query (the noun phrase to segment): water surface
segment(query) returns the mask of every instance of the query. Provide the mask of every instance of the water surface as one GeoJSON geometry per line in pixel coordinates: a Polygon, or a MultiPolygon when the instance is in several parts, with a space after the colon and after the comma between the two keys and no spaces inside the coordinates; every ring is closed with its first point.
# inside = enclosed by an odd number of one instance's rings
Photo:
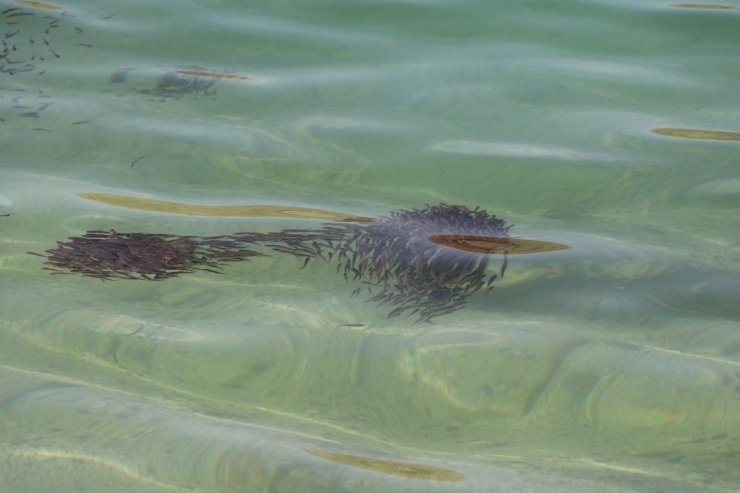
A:
{"type": "MultiPolygon", "coordinates": [[[[739,226],[740,191],[737,93],[740,4],[602,1],[564,3],[388,0],[248,2],[234,0],[54,2],[2,1],[3,54],[0,67],[0,233],[0,488],[12,491],[238,491],[285,492],[364,491],[734,491],[739,482],[740,419],[739,226]],[[511,236],[571,247],[509,257],[506,271],[487,296],[475,292],[463,309],[415,325],[415,317],[393,317],[329,265],[277,253],[229,265],[221,275],[202,271],[162,281],[110,281],[45,272],[39,253],[91,230],[198,236],[319,228],[328,221],[371,217],[443,203],[479,207],[513,224],[511,236]]],[[[504,255],[492,254],[485,274],[500,274],[504,255]]]]}

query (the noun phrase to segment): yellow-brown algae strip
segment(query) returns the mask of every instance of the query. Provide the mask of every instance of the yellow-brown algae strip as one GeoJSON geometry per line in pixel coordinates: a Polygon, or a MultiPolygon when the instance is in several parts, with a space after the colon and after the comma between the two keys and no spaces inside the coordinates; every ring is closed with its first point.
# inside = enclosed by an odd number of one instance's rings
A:
{"type": "Polygon", "coordinates": [[[374,222],[371,218],[317,209],[288,206],[271,205],[224,206],[189,204],[115,194],[82,192],[77,195],[82,198],[110,205],[132,209],[192,216],[230,217],[279,217],[350,222],[374,222]]]}
{"type": "Polygon", "coordinates": [[[463,474],[456,471],[427,465],[383,459],[344,454],[315,450],[306,450],[309,454],[323,459],[357,468],[411,479],[444,482],[455,482],[467,479],[463,474]]]}
{"type": "Polygon", "coordinates": [[[177,72],[181,74],[196,77],[201,77],[223,79],[243,81],[252,80],[252,78],[250,77],[232,74],[223,73],[206,71],[192,70],[178,70],[177,72]]]}
{"type": "Polygon", "coordinates": [[[33,0],[15,0],[16,3],[22,4],[30,7],[47,10],[61,10],[61,7],[57,7],[57,6],[33,0]]]}
{"type": "Polygon", "coordinates": [[[670,4],[671,7],[680,8],[698,9],[717,10],[737,10],[739,7],[729,5],[709,4],[682,3],[681,3],[670,4]]]}
{"type": "Polygon", "coordinates": [[[740,133],[736,132],[719,131],[696,129],[672,128],[655,128],[650,130],[656,134],[670,137],[691,139],[729,141],[740,140],[740,133]]]}

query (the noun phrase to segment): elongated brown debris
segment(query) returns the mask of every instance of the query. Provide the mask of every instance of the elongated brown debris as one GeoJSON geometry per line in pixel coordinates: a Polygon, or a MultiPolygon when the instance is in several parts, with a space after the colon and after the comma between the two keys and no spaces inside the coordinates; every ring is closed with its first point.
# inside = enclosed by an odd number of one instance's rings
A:
{"type": "MultiPolygon", "coordinates": [[[[348,281],[365,283],[371,296],[368,301],[391,307],[389,318],[404,315],[418,317],[416,322],[430,322],[435,317],[457,311],[466,305],[468,297],[483,288],[490,292],[493,281],[504,274],[509,250],[517,245],[507,240],[510,227],[505,221],[478,208],[442,204],[418,209],[397,211],[371,222],[354,223],[344,222],[325,223],[320,229],[289,229],[273,233],[242,233],[209,237],[179,236],[109,231],[89,231],[81,237],[73,237],[46,252],[46,268],[57,273],[74,273],[106,280],[125,279],[161,280],[197,271],[219,272],[226,264],[264,255],[254,248],[263,248],[299,258],[303,269],[313,258],[336,264],[336,270],[348,281]],[[499,273],[486,275],[490,253],[503,254],[503,263],[499,273]]],[[[546,243],[554,250],[566,248],[563,244],[546,243]]],[[[355,289],[351,296],[357,296],[363,289],[355,289]]]]}

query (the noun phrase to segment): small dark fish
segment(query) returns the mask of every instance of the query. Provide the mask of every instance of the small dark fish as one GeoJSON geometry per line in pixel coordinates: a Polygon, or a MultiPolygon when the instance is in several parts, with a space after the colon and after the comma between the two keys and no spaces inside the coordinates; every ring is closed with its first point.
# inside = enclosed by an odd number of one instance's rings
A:
{"type": "Polygon", "coordinates": [[[393,310],[388,314],[387,318],[393,318],[398,316],[401,315],[404,310],[406,310],[406,307],[402,306],[393,310]]]}
{"type": "Polygon", "coordinates": [[[142,323],[139,328],[132,332],[128,334],[126,335],[128,336],[132,336],[138,333],[144,329],[144,325],[142,323]]]}
{"type": "Polygon", "coordinates": [[[91,48],[94,47],[90,44],[86,43],[78,43],[74,45],[77,46],[79,46],[91,48]]]}
{"type": "Polygon", "coordinates": [[[77,125],[91,123],[93,122],[90,120],[81,120],[83,121],[79,121],[71,123],[71,125],[77,125]]]}
{"type": "Polygon", "coordinates": [[[32,128],[32,130],[37,131],[50,132],[52,131],[44,128],[32,128]]]}
{"type": "Polygon", "coordinates": [[[6,16],[6,18],[11,18],[21,16],[31,16],[36,15],[30,12],[17,12],[6,16]]]}
{"type": "Polygon", "coordinates": [[[8,39],[14,36],[20,32],[21,31],[17,30],[15,31],[10,33],[6,33],[4,37],[4,39],[8,39]]]}
{"type": "Polygon", "coordinates": [[[82,28],[76,27],[74,28],[76,33],[78,33],[78,34],[83,32],[82,28]]]}
{"type": "Polygon", "coordinates": [[[39,116],[38,112],[27,112],[29,113],[24,113],[19,115],[19,116],[35,118],[38,118],[39,116]]]}
{"type": "Polygon", "coordinates": [[[134,165],[142,159],[143,159],[144,156],[141,156],[133,160],[130,166],[130,169],[133,169],[134,165]]]}

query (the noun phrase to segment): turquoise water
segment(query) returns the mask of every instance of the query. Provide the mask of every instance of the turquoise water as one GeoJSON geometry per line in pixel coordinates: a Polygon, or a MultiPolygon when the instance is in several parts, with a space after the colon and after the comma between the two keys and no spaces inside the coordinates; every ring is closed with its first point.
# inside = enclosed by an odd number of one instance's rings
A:
{"type": "MultiPolygon", "coordinates": [[[[0,491],[478,492],[483,491],[735,491],[740,481],[740,284],[738,60],[740,3],[684,5],[661,1],[498,2],[438,0],[291,1],[29,2],[3,0],[0,87],[0,278],[0,491]],[[514,225],[509,233],[533,242],[555,242],[570,249],[508,256],[508,267],[489,295],[473,294],[463,309],[417,324],[414,317],[387,317],[394,307],[369,302],[363,284],[336,274],[335,265],[276,253],[227,266],[220,275],[203,270],[158,282],[96,279],[77,275],[50,275],[38,254],[91,230],[199,236],[321,228],[328,214],[373,218],[440,203],[482,208],[514,225]]],[[[486,274],[500,273],[504,256],[493,254],[486,274]]]]}

